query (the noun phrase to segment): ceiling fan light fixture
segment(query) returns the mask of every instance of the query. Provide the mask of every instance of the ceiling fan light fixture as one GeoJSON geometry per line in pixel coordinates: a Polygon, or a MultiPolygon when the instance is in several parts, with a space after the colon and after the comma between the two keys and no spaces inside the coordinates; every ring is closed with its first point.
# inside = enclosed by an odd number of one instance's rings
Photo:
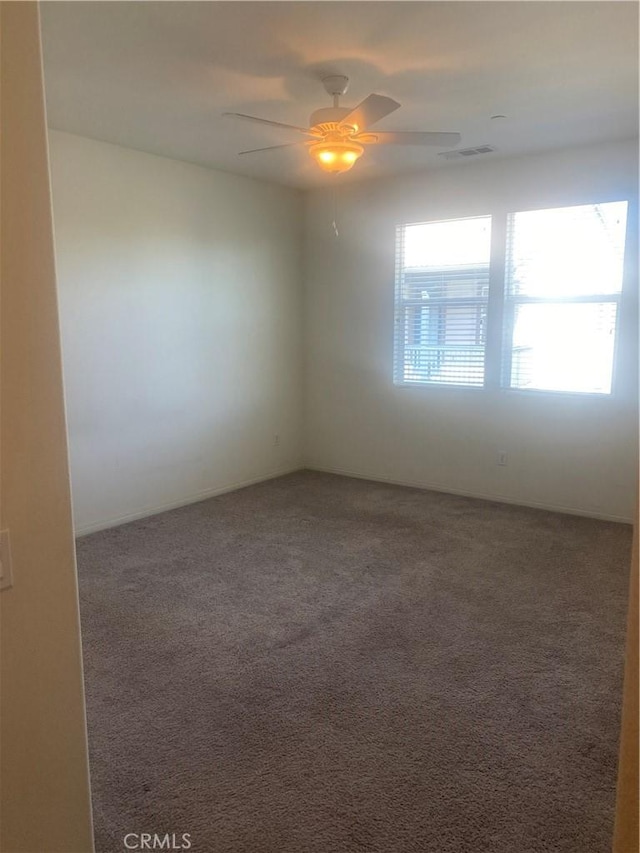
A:
{"type": "Polygon", "coordinates": [[[309,151],[311,155],[323,170],[332,173],[341,173],[349,170],[364,152],[363,146],[356,142],[344,140],[326,140],[309,146],[309,151]]]}
{"type": "Polygon", "coordinates": [[[330,75],[323,80],[326,90],[333,98],[333,106],[320,108],[311,114],[307,128],[240,113],[224,113],[229,116],[304,134],[308,139],[303,142],[294,142],[239,152],[243,155],[305,145],[318,166],[327,173],[337,174],[349,171],[362,155],[368,144],[395,145],[434,146],[444,148],[459,145],[460,133],[417,131],[403,131],[369,132],[370,127],[402,106],[390,97],[374,93],[370,94],[354,108],[339,106],[339,99],[347,90],[348,78],[342,75],[330,75]]]}

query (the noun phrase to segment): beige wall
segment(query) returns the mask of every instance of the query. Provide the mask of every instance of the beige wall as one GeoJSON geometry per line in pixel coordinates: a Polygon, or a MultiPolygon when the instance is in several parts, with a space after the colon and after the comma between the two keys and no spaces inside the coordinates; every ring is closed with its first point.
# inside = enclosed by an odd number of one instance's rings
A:
{"type": "Polygon", "coordinates": [[[306,462],[312,467],[441,490],[626,521],[632,519],[637,471],[637,141],[482,163],[467,163],[427,174],[345,185],[338,190],[339,238],[332,233],[333,202],[330,190],[316,190],[307,195],[305,340],[307,344],[306,405],[306,462]],[[627,288],[621,313],[619,392],[614,398],[430,387],[399,387],[393,385],[394,279],[395,228],[396,224],[489,214],[496,216],[519,210],[620,199],[631,200],[627,288]],[[497,466],[497,451],[508,452],[508,467],[497,466]]]}
{"type": "Polygon", "coordinates": [[[298,191],[51,130],[52,195],[75,523],[78,534],[198,499],[301,467],[301,245],[302,199],[298,191]]]}
{"type": "Polygon", "coordinates": [[[0,593],[1,637],[1,762],[0,773],[2,816],[0,847],[4,853],[81,853],[92,850],[89,792],[75,564],[72,533],[51,224],[46,134],[42,86],[37,3],[1,3],[2,43],[2,179],[1,422],[1,526],[10,530],[13,561],[14,587],[0,593]]]}
{"type": "Polygon", "coordinates": [[[637,853],[640,847],[639,838],[639,716],[640,711],[639,694],[639,584],[640,564],[638,534],[638,525],[640,520],[636,511],[630,579],[625,671],[617,791],[616,814],[613,851],[617,853],[637,853]]]}

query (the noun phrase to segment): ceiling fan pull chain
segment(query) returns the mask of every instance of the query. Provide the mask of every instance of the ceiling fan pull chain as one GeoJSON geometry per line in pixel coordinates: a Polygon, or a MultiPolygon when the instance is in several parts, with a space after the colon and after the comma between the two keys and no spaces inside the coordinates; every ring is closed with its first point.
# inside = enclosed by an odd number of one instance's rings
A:
{"type": "Polygon", "coordinates": [[[334,232],[336,237],[339,237],[339,231],[337,223],[337,189],[334,184],[333,191],[333,219],[332,224],[334,232]]]}

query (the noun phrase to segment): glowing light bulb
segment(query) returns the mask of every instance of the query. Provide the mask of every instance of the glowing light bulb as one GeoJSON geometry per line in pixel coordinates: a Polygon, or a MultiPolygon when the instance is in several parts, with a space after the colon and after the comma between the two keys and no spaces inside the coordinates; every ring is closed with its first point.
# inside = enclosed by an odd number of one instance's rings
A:
{"type": "Polygon", "coordinates": [[[356,142],[343,138],[330,138],[314,144],[309,147],[309,152],[323,170],[334,173],[339,173],[349,170],[362,154],[364,150],[363,146],[356,142]]]}

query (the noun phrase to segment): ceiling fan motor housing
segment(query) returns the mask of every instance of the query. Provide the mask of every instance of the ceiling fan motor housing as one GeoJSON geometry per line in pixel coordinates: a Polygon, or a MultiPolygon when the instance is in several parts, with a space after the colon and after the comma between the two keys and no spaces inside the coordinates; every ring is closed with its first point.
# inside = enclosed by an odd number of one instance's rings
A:
{"type": "MultiPolygon", "coordinates": [[[[319,109],[313,112],[310,117],[309,124],[312,129],[318,128],[325,132],[332,130],[337,130],[337,126],[352,110],[348,107],[329,107],[319,109]],[[324,125],[330,125],[330,127],[321,127],[324,125]]],[[[346,124],[343,128],[349,132],[353,132],[353,128],[346,124]]]]}

